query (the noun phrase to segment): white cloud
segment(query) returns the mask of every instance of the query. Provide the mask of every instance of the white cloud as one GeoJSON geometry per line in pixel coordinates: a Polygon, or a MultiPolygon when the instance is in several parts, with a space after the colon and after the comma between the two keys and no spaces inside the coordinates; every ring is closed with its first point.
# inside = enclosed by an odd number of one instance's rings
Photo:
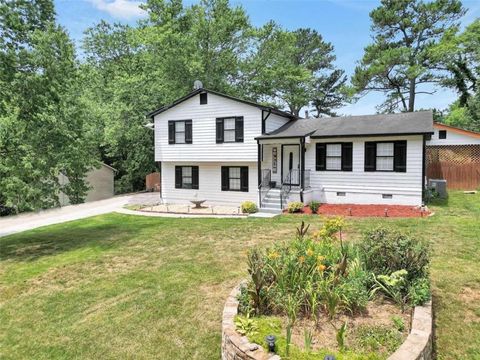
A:
{"type": "Polygon", "coordinates": [[[111,16],[115,18],[128,20],[130,19],[144,17],[147,13],[138,6],[143,3],[142,2],[130,0],[87,0],[92,4],[99,10],[106,12],[111,16]]]}

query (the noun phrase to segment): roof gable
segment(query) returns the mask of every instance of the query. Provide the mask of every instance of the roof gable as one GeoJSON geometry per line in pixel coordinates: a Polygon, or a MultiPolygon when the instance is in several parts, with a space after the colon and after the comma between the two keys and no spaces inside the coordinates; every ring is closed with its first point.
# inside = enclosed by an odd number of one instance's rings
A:
{"type": "Polygon", "coordinates": [[[225,98],[259,108],[259,109],[268,111],[270,112],[293,120],[298,119],[298,117],[287,112],[279,110],[275,108],[267,106],[262,105],[254,102],[242,99],[221,93],[216,91],[210,90],[204,88],[200,88],[193,91],[183,97],[176,100],[172,103],[168,105],[159,108],[151,112],[146,115],[147,117],[152,118],[157,115],[174,107],[195,96],[201,93],[209,93],[225,98]]]}
{"type": "Polygon", "coordinates": [[[444,124],[435,122],[434,127],[441,130],[446,130],[454,132],[463,135],[475,138],[480,139],[480,133],[475,131],[467,130],[449,125],[444,124]]]}

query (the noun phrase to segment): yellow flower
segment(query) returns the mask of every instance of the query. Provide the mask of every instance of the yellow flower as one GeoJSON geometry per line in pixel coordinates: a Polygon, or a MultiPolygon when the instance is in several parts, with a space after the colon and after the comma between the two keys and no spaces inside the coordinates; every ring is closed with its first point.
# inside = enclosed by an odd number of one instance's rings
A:
{"type": "Polygon", "coordinates": [[[310,248],[306,251],[306,255],[308,256],[312,256],[314,253],[314,251],[310,248]]]}
{"type": "Polygon", "coordinates": [[[305,261],[305,257],[304,256],[300,256],[298,260],[299,260],[300,264],[303,264],[305,261]]]}
{"type": "Polygon", "coordinates": [[[317,260],[318,263],[320,263],[326,258],[324,256],[318,255],[317,260]]]}
{"type": "Polygon", "coordinates": [[[326,266],[322,264],[320,264],[317,266],[317,270],[320,272],[323,272],[326,268],[326,266]]]}
{"type": "Polygon", "coordinates": [[[272,252],[268,254],[268,258],[272,260],[274,260],[278,258],[279,257],[279,253],[275,251],[272,251],[272,252]]]}

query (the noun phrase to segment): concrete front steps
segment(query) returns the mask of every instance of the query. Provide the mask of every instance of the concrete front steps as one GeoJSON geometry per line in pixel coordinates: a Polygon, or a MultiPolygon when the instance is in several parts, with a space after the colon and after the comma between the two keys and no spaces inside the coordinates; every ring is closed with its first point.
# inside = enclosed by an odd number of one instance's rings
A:
{"type": "Polygon", "coordinates": [[[261,212],[278,214],[282,212],[283,208],[285,207],[287,203],[287,199],[284,199],[280,207],[280,189],[270,189],[263,200],[262,201],[262,205],[260,209],[261,212]]]}

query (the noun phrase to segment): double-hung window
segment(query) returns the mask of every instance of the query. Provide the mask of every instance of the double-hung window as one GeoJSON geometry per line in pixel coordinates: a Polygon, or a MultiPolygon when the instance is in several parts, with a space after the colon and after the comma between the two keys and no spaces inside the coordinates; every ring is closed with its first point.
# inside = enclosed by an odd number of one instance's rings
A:
{"type": "Polygon", "coordinates": [[[244,142],[244,121],[243,117],[227,117],[223,118],[216,118],[216,143],[240,142],[244,142]]]}
{"type": "Polygon", "coordinates": [[[365,171],[403,172],[406,172],[407,160],[407,141],[391,141],[389,142],[383,141],[381,142],[365,142],[365,171]]]}
{"type": "Polygon", "coordinates": [[[244,166],[237,167],[235,166],[222,166],[221,169],[221,187],[222,191],[237,191],[248,192],[248,167],[244,166]]]}
{"type": "Polygon", "coordinates": [[[192,144],[192,120],[180,120],[176,121],[168,121],[168,134],[169,144],[192,144]]]}
{"type": "Polygon", "coordinates": [[[394,142],[388,142],[386,143],[377,143],[376,154],[376,171],[394,171],[394,142]]]}
{"type": "Polygon", "coordinates": [[[199,189],[199,170],[198,166],[175,166],[175,188],[180,189],[199,189]]]}
{"type": "Polygon", "coordinates": [[[353,143],[316,143],[316,171],[352,171],[352,157],[353,143]]]}

